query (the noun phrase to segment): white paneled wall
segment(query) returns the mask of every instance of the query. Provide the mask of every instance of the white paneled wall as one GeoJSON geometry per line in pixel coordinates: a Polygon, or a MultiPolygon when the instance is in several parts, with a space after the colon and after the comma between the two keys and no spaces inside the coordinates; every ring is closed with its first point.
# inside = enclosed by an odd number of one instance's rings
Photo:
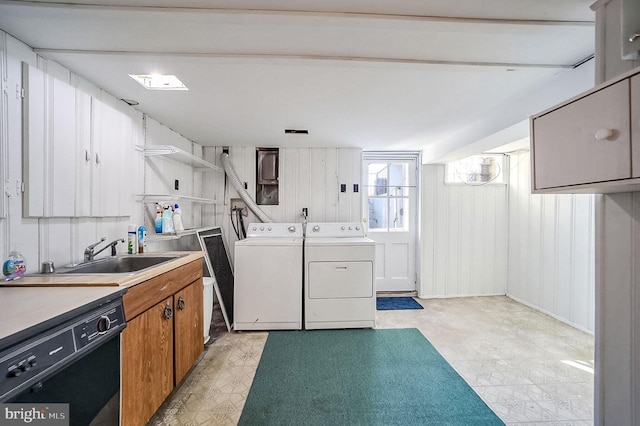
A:
{"type": "Polygon", "coordinates": [[[530,189],[530,152],[522,152],[511,156],[511,167],[509,191],[509,240],[508,295],[513,298],[580,328],[593,332],[594,328],[594,195],[532,195],[530,189]]]}
{"type": "MultiPolygon", "coordinates": [[[[302,222],[302,208],[308,208],[308,221],[361,221],[361,192],[353,193],[353,185],[357,184],[362,188],[361,179],[362,150],[358,149],[342,148],[280,148],[279,153],[279,205],[259,207],[275,222],[302,222]],[[340,184],[345,184],[347,189],[345,193],[340,193],[340,184]]],[[[231,161],[240,180],[245,183],[249,193],[255,201],[256,177],[256,147],[230,147],[229,154],[231,161]]],[[[228,184],[224,206],[216,206],[216,223],[221,224],[228,239],[231,257],[233,245],[237,239],[230,222],[230,210],[228,202],[230,198],[238,198],[236,191],[228,184]]],[[[204,151],[205,159],[220,166],[219,156],[222,151],[221,147],[210,148],[205,146],[204,151]]],[[[258,220],[251,213],[245,220],[245,224],[258,220]]]]}
{"type": "Polygon", "coordinates": [[[422,173],[422,269],[419,296],[424,298],[435,297],[452,297],[476,295],[497,295],[506,293],[507,281],[507,190],[505,185],[490,185],[476,186],[444,184],[444,165],[424,165],[422,173]]]}

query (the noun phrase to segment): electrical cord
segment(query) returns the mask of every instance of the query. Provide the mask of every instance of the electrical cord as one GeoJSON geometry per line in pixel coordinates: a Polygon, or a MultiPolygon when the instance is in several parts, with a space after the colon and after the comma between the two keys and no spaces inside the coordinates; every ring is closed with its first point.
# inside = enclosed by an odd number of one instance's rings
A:
{"type": "Polygon", "coordinates": [[[238,240],[243,239],[240,237],[240,233],[234,222],[234,213],[236,213],[236,218],[238,209],[235,207],[234,206],[230,215],[230,220],[238,240]]]}
{"type": "Polygon", "coordinates": [[[239,219],[239,226],[242,236],[243,239],[246,238],[246,231],[243,219],[242,209],[237,209],[237,215],[239,219]]]}

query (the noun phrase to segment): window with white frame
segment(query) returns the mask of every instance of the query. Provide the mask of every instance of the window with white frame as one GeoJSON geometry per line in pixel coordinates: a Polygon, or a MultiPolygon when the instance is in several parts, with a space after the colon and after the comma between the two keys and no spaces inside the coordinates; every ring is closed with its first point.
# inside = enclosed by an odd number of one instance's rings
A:
{"type": "Polygon", "coordinates": [[[506,156],[502,154],[485,154],[468,157],[445,165],[445,184],[452,184],[483,185],[492,184],[507,184],[508,180],[506,162],[506,156]]]}

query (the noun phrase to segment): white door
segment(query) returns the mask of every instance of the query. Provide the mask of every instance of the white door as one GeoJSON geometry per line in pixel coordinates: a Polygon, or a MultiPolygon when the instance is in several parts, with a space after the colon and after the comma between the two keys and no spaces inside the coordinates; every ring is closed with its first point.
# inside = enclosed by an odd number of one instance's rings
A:
{"type": "Polygon", "coordinates": [[[364,157],[366,189],[363,193],[366,198],[364,215],[368,226],[368,237],[376,241],[376,291],[415,291],[417,278],[416,271],[416,251],[418,239],[417,227],[418,213],[417,209],[418,203],[417,170],[418,154],[402,155],[389,153],[387,159],[379,153],[369,156],[365,152],[364,157]]]}

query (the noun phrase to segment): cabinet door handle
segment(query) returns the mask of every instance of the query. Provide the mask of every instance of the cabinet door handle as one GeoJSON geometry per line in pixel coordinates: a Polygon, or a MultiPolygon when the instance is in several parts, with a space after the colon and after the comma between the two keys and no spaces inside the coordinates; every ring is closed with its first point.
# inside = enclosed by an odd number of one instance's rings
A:
{"type": "Polygon", "coordinates": [[[185,302],[183,298],[181,297],[179,297],[177,305],[180,310],[184,310],[185,308],[185,302]]]}
{"type": "Polygon", "coordinates": [[[89,151],[90,150],[85,149],[85,162],[88,163],[91,161],[91,155],[89,151]]]}
{"type": "Polygon", "coordinates": [[[164,309],[164,318],[167,319],[171,319],[173,316],[173,311],[172,307],[168,304],[167,304],[164,309]]]}
{"type": "Polygon", "coordinates": [[[98,153],[96,151],[95,155],[95,159],[96,165],[100,164],[100,158],[98,153]]]}
{"type": "Polygon", "coordinates": [[[603,128],[605,129],[600,129],[596,131],[595,135],[595,139],[598,140],[606,140],[610,138],[614,135],[614,131],[613,129],[609,129],[603,128]]]}
{"type": "Polygon", "coordinates": [[[628,40],[630,41],[628,42],[634,42],[636,39],[640,38],[640,32],[634,32],[636,33],[631,34],[628,40]]]}

